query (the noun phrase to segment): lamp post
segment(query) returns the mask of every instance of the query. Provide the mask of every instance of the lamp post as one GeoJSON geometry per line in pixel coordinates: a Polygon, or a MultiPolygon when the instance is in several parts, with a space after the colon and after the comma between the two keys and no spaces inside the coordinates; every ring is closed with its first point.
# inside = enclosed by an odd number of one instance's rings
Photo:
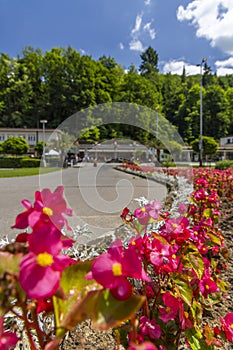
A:
{"type": "Polygon", "coordinates": [[[45,125],[47,122],[47,120],[43,119],[44,120],[40,120],[40,124],[41,122],[43,126],[43,153],[42,158],[44,167],[46,167],[45,152],[45,125]]]}
{"type": "Polygon", "coordinates": [[[156,139],[158,139],[158,112],[159,106],[157,106],[156,109],[156,139]]]}
{"type": "Polygon", "coordinates": [[[202,167],[203,159],[203,138],[202,140],[203,134],[203,101],[202,94],[203,80],[202,71],[203,63],[207,62],[206,61],[206,58],[203,58],[200,64],[197,64],[197,66],[200,66],[200,131],[199,148],[199,166],[202,167]]]}

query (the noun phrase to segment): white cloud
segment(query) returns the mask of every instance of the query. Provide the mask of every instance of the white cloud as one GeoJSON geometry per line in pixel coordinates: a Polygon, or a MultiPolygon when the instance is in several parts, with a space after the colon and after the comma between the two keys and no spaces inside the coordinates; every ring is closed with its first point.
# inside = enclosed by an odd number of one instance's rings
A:
{"type": "Polygon", "coordinates": [[[131,31],[130,35],[132,39],[131,40],[129,44],[129,45],[130,50],[140,51],[141,52],[145,50],[143,43],[143,41],[145,38],[145,33],[150,35],[149,36],[152,41],[154,39],[156,34],[154,29],[151,27],[152,21],[150,21],[143,25],[143,13],[136,15],[136,17],[135,24],[133,29],[131,31]]]}
{"type": "Polygon", "coordinates": [[[187,21],[191,23],[196,29],[196,37],[204,38],[210,41],[211,46],[217,47],[223,51],[223,52],[233,54],[233,27],[232,23],[233,13],[233,0],[193,0],[188,4],[186,8],[179,6],[177,12],[177,19],[180,21],[187,21]]]}
{"type": "Polygon", "coordinates": [[[139,14],[141,15],[137,15],[134,28],[132,29],[131,34],[132,35],[133,35],[140,31],[140,29],[142,21],[143,14],[139,14]]]}
{"type": "Polygon", "coordinates": [[[140,40],[136,39],[135,40],[133,39],[129,44],[130,50],[143,52],[146,49],[143,46],[142,42],[140,40]]]}
{"type": "Polygon", "coordinates": [[[216,70],[218,76],[223,76],[229,74],[233,74],[233,57],[231,57],[226,60],[222,61],[217,61],[215,62],[216,70]]]}
{"type": "Polygon", "coordinates": [[[144,0],[145,5],[148,6],[151,4],[151,0],[144,0]]]}
{"type": "Polygon", "coordinates": [[[153,22],[149,22],[145,24],[143,28],[145,32],[146,31],[148,32],[151,39],[154,40],[156,35],[155,32],[156,31],[152,28],[151,27],[151,23],[153,22]]]}
{"type": "Polygon", "coordinates": [[[124,50],[124,45],[121,41],[119,44],[120,49],[123,50],[124,50]]]}
{"type": "Polygon", "coordinates": [[[163,68],[163,72],[164,74],[168,73],[182,75],[183,71],[184,67],[186,75],[192,75],[199,74],[200,70],[200,68],[195,65],[193,65],[183,62],[185,61],[180,61],[172,60],[164,64],[163,68]]]}

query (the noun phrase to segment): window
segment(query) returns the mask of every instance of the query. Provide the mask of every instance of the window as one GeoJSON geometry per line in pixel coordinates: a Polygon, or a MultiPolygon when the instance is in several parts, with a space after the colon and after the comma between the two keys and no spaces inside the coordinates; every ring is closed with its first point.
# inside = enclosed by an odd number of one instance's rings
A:
{"type": "Polygon", "coordinates": [[[28,141],[35,141],[36,139],[34,134],[30,134],[29,136],[28,134],[28,141]]]}

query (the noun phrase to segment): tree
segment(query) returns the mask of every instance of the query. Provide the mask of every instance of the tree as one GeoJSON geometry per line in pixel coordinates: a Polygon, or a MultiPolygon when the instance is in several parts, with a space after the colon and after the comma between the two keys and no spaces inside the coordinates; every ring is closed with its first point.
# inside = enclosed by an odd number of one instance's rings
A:
{"type": "MultiPolygon", "coordinates": [[[[210,155],[212,155],[216,153],[218,149],[218,144],[215,140],[215,139],[211,137],[203,136],[202,139],[203,152],[203,156],[210,155]]],[[[191,142],[191,146],[193,150],[195,153],[199,153],[199,139],[195,139],[195,140],[191,142]]]]}
{"type": "Polygon", "coordinates": [[[140,55],[142,62],[139,68],[139,72],[140,71],[142,75],[148,75],[152,73],[153,72],[158,72],[158,55],[156,51],[150,46],[140,55]]]}
{"type": "Polygon", "coordinates": [[[42,156],[44,148],[44,143],[41,141],[39,141],[35,147],[34,148],[34,149],[40,157],[41,156],[42,156]]]}
{"type": "Polygon", "coordinates": [[[10,137],[2,143],[2,152],[6,154],[20,155],[25,154],[29,151],[30,148],[26,140],[22,137],[12,137],[14,136],[10,137]]]}

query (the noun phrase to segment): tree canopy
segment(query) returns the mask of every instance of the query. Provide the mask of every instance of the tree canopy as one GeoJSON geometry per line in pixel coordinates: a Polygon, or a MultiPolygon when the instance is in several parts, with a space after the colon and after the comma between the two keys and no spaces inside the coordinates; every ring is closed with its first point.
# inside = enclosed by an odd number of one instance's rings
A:
{"type": "MultiPolygon", "coordinates": [[[[200,74],[186,76],[185,66],[181,75],[165,74],[159,72],[159,56],[154,48],[149,47],[140,55],[141,63],[138,68],[132,65],[128,69],[124,69],[114,58],[104,55],[97,60],[87,55],[82,55],[72,47],[62,48],[55,47],[47,52],[27,46],[17,58],[13,58],[4,53],[0,53],[0,127],[23,127],[34,128],[40,126],[39,119],[47,119],[49,128],[56,128],[70,116],[89,107],[112,102],[123,102],[134,103],[155,110],[159,105],[159,112],[175,127],[187,145],[198,137],[199,133],[200,103],[200,74]]],[[[203,135],[213,137],[218,141],[222,137],[233,132],[233,75],[218,77],[212,73],[211,69],[205,62],[203,69],[203,135]]],[[[132,131],[123,126],[112,129],[103,126],[95,135],[94,139],[107,138],[111,134],[116,136],[125,135],[132,131]]],[[[147,137],[145,133],[141,132],[141,136],[143,140],[147,137]]],[[[142,125],[149,123],[146,119],[141,121],[142,125]]],[[[139,137],[140,130],[136,133],[139,137]]]]}

